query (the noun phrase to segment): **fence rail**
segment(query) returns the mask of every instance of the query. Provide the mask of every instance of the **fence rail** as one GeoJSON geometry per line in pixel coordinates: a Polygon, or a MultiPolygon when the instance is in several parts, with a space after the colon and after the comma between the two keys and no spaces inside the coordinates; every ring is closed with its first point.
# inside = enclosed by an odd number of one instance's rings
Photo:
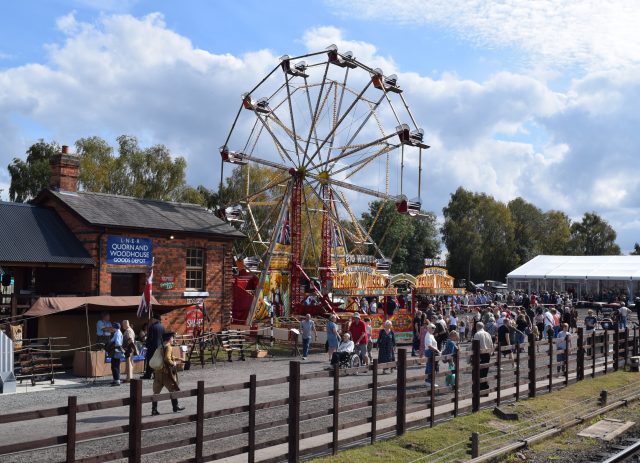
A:
{"type": "Polygon", "coordinates": [[[509,400],[518,400],[563,387],[575,382],[627,366],[631,357],[639,354],[640,346],[637,328],[631,329],[585,333],[581,327],[565,349],[558,349],[553,340],[537,341],[531,334],[525,343],[512,346],[497,346],[488,363],[476,340],[471,343],[471,349],[460,349],[455,355],[431,357],[431,385],[444,382],[448,375],[455,374],[455,382],[450,386],[424,388],[424,376],[415,368],[425,364],[425,359],[407,358],[406,349],[399,349],[396,362],[346,370],[335,367],[331,370],[301,374],[299,361],[290,362],[289,376],[262,380],[251,374],[248,382],[206,387],[204,381],[199,381],[196,388],[175,393],[143,396],[141,380],[132,380],[128,398],[78,404],[75,396],[69,397],[67,406],[0,415],[0,425],[66,416],[66,434],[0,446],[0,456],[64,445],[67,462],[104,462],[124,458],[131,462],[141,462],[142,455],[193,446],[192,456],[182,462],[203,462],[244,454],[250,463],[257,461],[299,461],[301,457],[330,450],[334,455],[342,447],[360,441],[373,443],[383,435],[405,433],[408,426],[433,425],[441,420],[509,400]],[[196,397],[196,411],[192,414],[146,422],[142,418],[142,405],[151,402],[152,397],[159,402],[173,398],[196,397]],[[85,431],[78,430],[78,416],[90,412],[128,406],[128,424],[85,431]],[[92,439],[127,436],[128,449],[77,458],[78,446],[92,439]],[[175,440],[143,445],[142,434],[165,427],[195,423],[195,432],[175,440]],[[206,397],[235,391],[247,391],[248,403],[205,412],[206,397]],[[205,431],[205,422],[239,414],[246,415],[244,424],[213,432],[205,431]],[[260,388],[287,384],[287,398],[258,402],[260,388]],[[204,443],[237,436],[241,444],[206,454],[204,443]],[[371,382],[343,388],[340,378],[348,373],[371,374],[371,382]],[[332,385],[325,391],[303,394],[306,382],[326,378],[332,385]],[[284,435],[258,443],[255,434],[263,430],[281,428],[284,435]],[[383,368],[397,368],[397,379],[380,380],[379,371],[383,368]],[[278,456],[256,454],[261,450],[285,445],[278,456]],[[269,415],[270,421],[257,423],[256,416],[260,413],[280,413],[281,417],[269,415]],[[324,417],[330,418],[330,424],[317,420],[324,417]],[[329,401],[326,406],[317,401],[329,401]]]}

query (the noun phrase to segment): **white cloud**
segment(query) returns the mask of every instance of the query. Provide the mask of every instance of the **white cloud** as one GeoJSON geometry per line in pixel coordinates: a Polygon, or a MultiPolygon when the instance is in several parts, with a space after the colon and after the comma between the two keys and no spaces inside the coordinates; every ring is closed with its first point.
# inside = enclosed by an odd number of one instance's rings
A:
{"type": "MultiPolygon", "coordinates": [[[[574,217],[594,208],[617,224],[640,208],[640,168],[636,159],[640,148],[640,114],[640,67],[593,72],[572,82],[564,93],[551,90],[542,80],[514,73],[500,72],[479,83],[446,73],[439,77],[421,75],[401,67],[390,57],[381,56],[373,44],[347,39],[342,31],[333,27],[319,27],[307,31],[302,38],[303,46],[315,52],[335,42],[341,51],[352,50],[358,59],[387,73],[397,73],[406,99],[419,123],[425,130],[425,141],[433,147],[424,154],[423,200],[426,207],[439,213],[457,187],[486,192],[506,201],[519,195],[545,209],[561,209],[574,217]]],[[[72,14],[58,20],[57,25],[65,34],[65,40],[48,46],[48,60],[43,63],[32,63],[0,71],[0,166],[6,166],[14,156],[21,156],[29,145],[42,136],[69,144],[81,137],[99,134],[112,142],[120,133],[139,135],[143,144],[164,143],[175,153],[187,157],[189,183],[217,187],[220,162],[216,148],[223,143],[240,103],[240,95],[251,88],[278,63],[278,57],[289,50],[259,50],[240,56],[213,53],[195,47],[188,38],[168,29],[161,15],[153,14],[140,18],[124,15],[104,15],[94,24],[79,22],[72,14]],[[33,128],[42,127],[45,135],[33,128]]],[[[377,165],[353,180],[383,190],[384,166],[377,165]]],[[[640,226],[620,226],[621,244],[638,239],[640,226]]],[[[398,163],[397,157],[392,161],[392,192],[396,192],[398,163]]],[[[350,194],[356,208],[361,209],[370,198],[350,194]]],[[[418,189],[414,179],[404,185],[409,197],[418,189]]],[[[7,171],[0,168],[0,190],[8,185],[7,171]]],[[[406,164],[415,180],[416,159],[406,158],[406,164]]],[[[388,113],[382,122],[386,127],[395,125],[388,113]]]]}
{"type": "Polygon", "coordinates": [[[640,5],[632,0],[544,0],[540,1],[520,0],[499,1],[484,0],[327,0],[328,4],[345,16],[413,24],[436,24],[455,30],[458,35],[481,47],[517,47],[527,52],[531,63],[545,62],[549,67],[579,64],[591,69],[616,68],[640,62],[640,29],[636,26],[640,21],[640,5]]]}

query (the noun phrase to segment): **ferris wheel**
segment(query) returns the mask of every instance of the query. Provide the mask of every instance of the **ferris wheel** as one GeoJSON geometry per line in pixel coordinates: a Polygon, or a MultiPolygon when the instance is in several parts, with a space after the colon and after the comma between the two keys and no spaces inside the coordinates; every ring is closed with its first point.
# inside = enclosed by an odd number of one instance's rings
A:
{"type": "Polygon", "coordinates": [[[346,263],[377,264],[381,271],[388,270],[389,261],[371,238],[371,228],[365,229],[354,213],[353,204],[365,205],[372,199],[395,202],[398,213],[417,215],[421,210],[422,152],[429,147],[423,141],[424,133],[414,118],[395,75],[385,76],[382,70],[372,68],[361,62],[350,52],[341,53],[334,44],[325,50],[294,57],[282,56],[279,63],[257,85],[244,95],[226,140],[221,147],[221,188],[225,164],[231,164],[244,186],[243,199],[225,209],[226,220],[238,222],[248,238],[238,253],[247,266],[260,275],[247,320],[252,322],[262,298],[282,286],[288,308],[301,303],[304,296],[303,284],[317,277],[320,284],[310,285],[326,303],[333,274],[346,263]],[[415,191],[409,196],[407,188],[415,191]]]}

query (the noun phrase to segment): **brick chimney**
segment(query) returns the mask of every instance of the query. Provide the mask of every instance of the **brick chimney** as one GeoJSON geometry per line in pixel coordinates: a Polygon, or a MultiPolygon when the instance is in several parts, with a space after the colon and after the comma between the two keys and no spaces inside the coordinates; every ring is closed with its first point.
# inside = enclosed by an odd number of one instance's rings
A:
{"type": "Polygon", "coordinates": [[[60,191],[77,192],[77,181],[80,161],[77,157],[69,153],[69,147],[63,144],[61,153],[53,157],[50,161],[50,169],[49,188],[53,190],[60,191]]]}

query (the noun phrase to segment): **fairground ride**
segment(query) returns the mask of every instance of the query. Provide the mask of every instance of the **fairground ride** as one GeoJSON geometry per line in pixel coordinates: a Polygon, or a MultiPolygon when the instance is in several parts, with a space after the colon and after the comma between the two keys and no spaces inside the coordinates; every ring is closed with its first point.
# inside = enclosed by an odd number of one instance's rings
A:
{"type": "MultiPolygon", "coordinates": [[[[234,323],[249,324],[266,316],[269,304],[276,306],[282,316],[309,312],[309,293],[319,314],[333,311],[343,301],[333,301],[334,278],[349,280],[348,274],[358,274],[356,281],[374,281],[380,286],[377,275],[387,275],[390,262],[371,238],[371,234],[355,216],[351,204],[366,198],[393,201],[399,214],[418,215],[421,207],[422,153],[428,147],[423,141],[423,132],[412,115],[395,75],[388,76],[356,59],[351,52],[342,53],[333,45],[325,50],[294,57],[285,56],[257,85],[244,95],[228,135],[221,147],[221,189],[226,163],[240,170],[244,184],[243,199],[223,210],[228,221],[237,223],[248,237],[236,251],[236,262],[242,275],[246,275],[244,286],[234,288],[234,323]],[[409,187],[418,193],[410,200],[405,190],[409,187]]],[[[365,285],[357,294],[368,295],[365,285]]]]}

